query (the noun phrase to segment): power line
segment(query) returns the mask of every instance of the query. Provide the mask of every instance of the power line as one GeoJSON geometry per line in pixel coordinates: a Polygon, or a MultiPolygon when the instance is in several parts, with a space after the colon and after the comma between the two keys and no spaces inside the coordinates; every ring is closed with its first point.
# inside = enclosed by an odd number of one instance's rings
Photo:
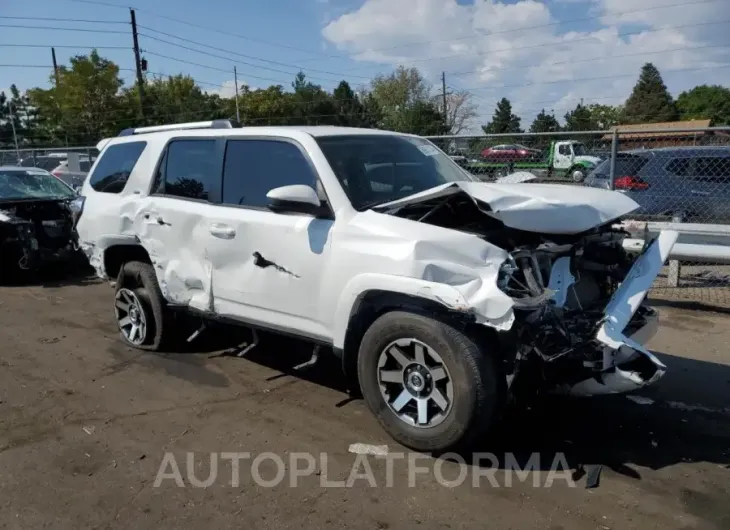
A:
{"type": "Polygon", "coordinates": [[[330,58],[339,56],[325,54],[310,50],[305,50],[297,47],[255,38],[244,35],[234,33],[218,28],[210,27],[194,23],[173,17],[163,15],[144,9],[132,6],[123,6],[116,4],[94,0],[67,0],[71,2],[82,3],[125,9],[132,8],[140,12],[156,17],[167,20],[186,25],[193,28],[202,29],[229,36],[245,40],[275,47],[287,49],[330,58]]]}
{"type": "Polygon", "coordinates": [[[54,22],[72,22],[83,23],[106,24],[128,24],[128,22],[122,21],[99,20],[79,19],[52,17],[36,17],[14,16],[0,16],[0,19],[21,20],[53,21],[54,22]]]}
{"type": "MultiPolygon", "coordinates": [[[[239,59],[227,57],[196,49],[181,45],[153,37],[144,33],[139,33],[140,36],[164,43],[170,44],[205,55],[217,58],[235,62],[249,66],[262,69],[294,76],[299,72],[291,72],[283,70],[241,61],[239,59]]],[[[336,81],[338,80],[319,78],[328,81],[336,81]]],[[[316,79],[313,75],[309,77],[316,79]]],[[[148,49],[144,49],[145,53],[148,49]]]]}
{"type": "MultiPolygon", "coordinates": [[[[519,68],[526,68],[546,66],[552,66],[564,64],[572,64],[584,62],[593,62],[608,59],[632,57],[665,53],[684,51],[700,50],[714,48],[730,48],[730,45],[704,45],[693,47],[685,47],[670,49],[659,50],[650,52],[641,52],[617,55],[606,55],[584,59],[570,60],[561,61],[550,63],[539,63],[535,64],[519,65],[519,68]]],[[[491,69],[469,71],[457,73],[450,73],[454,76],[459,76],[491,70],[491,69]]]]}
{"type": "Polygon", "coordinates": [[[370,52],[389,50],[412,46],[445,42],[451,42],[459,40],[466,40],[510,33],[527,30],[538,29],[572,23],[600,19],[608,17],[618,17],[623,15],[660,9],[665,9],[674,7],[691,6],[718,2],[727,0],[701,0],[694,2],[683,2],[672,4],[665,4],[612,13],[607,13],[567,20],[563,20],[540,25],[526,26],[504,30],[496,31],[481,35],[472,35],[450,39],[419,41],[395,46],[385,47],[368,50],[370,52]]]}
{"type": "Polygon", "coordinates": [[[52,47],[59,48],[82,49],[86,48],[99,49],[105,49],[109,50],[113,49],[122,50],[131,50],[132,48],[128,46],[100,46],[78,45],[67,45],[45,44],[29,44],[7,43],[0,43],[0,47],[42,48],[48,48],[52,47]]]}
{"type": "Polygon", "coordinates": [[[99,30],[80,28],[69,28],[50,26],[34,26],[26,25],[4,24],[0,24],[0,27],[23,29],[34,29],[56,31],[62,31],[85,32],[92,33],[115,34],[121,34],[128,35],[129,31],[105,30],[99,30]]]}
{"type": "MultiPolygon", "coordinates": [[[[205,44],[150,28],[139,24],[138,28],[149,30],[181,41],[245,58],[262,62],[304,70],[304,69],[295,64],[279,62],[248,55],[205,44]]],[[[208,53],[184,46],[178,43],[168,41],[148,35],[140,33],[140,34],[157,41],[186,49],[200,53],[208,53]]],[[[311,68],[305,68],[309,71],[338,76],[342,76],[344,74],[311,68]]],[[[349,75],[352,77],[369,78],[366,76],[349,75]]],[[[265,67],[251,64],[251,66],[265,68],[265,67]]]]}
{"type": "MultiPolygon", "coordinates": [[[[558,80],[531,82],[522,84],[500,85],[496,85],[485,87],[479,87],[463,89],[467,91],[480,90],[484,90],[496,88],[517,88],[541,84],[551,84],[571,82],[593,81],[597,80],[612,79],[619,77],[633,77],[637,75],[634,73],[627,74],[616,74],[607,76],[558,80]]],[[[726,68],[730,67],[730,63],[726,63],[724,64],[694,68],[673,69],[665,70],[665,72],[681,72],[726,68]]]]}

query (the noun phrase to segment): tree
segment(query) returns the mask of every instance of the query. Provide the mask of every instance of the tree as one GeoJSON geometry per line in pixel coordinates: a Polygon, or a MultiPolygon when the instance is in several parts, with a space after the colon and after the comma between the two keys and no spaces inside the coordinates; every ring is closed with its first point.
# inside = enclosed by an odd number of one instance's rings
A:
{"type": "Polygon", "coordinates": [[[717,85],[700,85],[688,91],[682,92],[677,99],[677,105],[680,114],[680,118],[684,120],[695,119],[710,119],[713,126],[730,125],[730,89],[717,85]]]}
{"type": "Polygon", "coordinates": [[[404,132],[412,129],[415,122],[421,123],[430,121],[431,108],[438,113],[438,109],[431,102],[431,87],[416,68],[407,68],[400,66],[390,75],[378,75],[371,81],[369,94],[373,97],[370,103],[372,108],[376,108],[379,116],[378,127],[385,129],[404,132]],[[425,110],[429,116],[416,119],[414,112],[420,112],[425,110]]]}
{"type": "Polygon", "coordinates": [[[347,82],[342,80],[333,92],[333,103],[337,113],[337,124],[342,126],[365,127],[373,127],[375,123],[371,115],[369,116],[366,108],[347,82]]]}
{"type": "Polygon", "coordinates": [[[487,125],[481,126],[485,134],[518,133],[523,132],[520,127],[521,119],[516,115],[512,113],[512,107],[510,101],[503,97],[497,104],[492,120],[487,125]]]}
{"type": "Polygon", "coordinates": [[[552,114],[547,114],[543,108],[540,113],[538,113],[530,127],[529,132],[535,133],[539,133],[560,131],[561,129],[559,122],[552,114]]]}
{"type": "Polygon", "coordinates": [[[416,101],[405,109],[401,114],[401,122],[399,130],[401,132],[425,136],[434,136],[447,134],[448,128],[444,122],[442,114],[435,104],[425,101],[416,101]]]}
{"type": "Polygon", "coordinates": [[[622,107],[610,106],[612,105],[591,104],[586,107],[590,114],[592,123],[598,130],[607,130],[619,123],[619,117],[622,111],[622,107]]]}
{"type": "Polygon", "coordinates": [[[69,67],[63,65],[58,68],[59,81],[56,87],[53,75],[49,76],[53,87],[47,90],[36,88],[28,91],[30,105],[37,109],[40,120],[39,125],[41,132],[49,142],[70,143],[81,145],[98,142],[100,138],[116,135],[119,131],[118,121],[120,106],[119,91],[123,84],[119,76],[119,68],[115,63],[99,56],[95,49],[88,56],[80,55],[71,58],[69,67]]]}
{"type": "Polygon", "coordinates": [[[595,130],[599,127],[593,120],[590,110],[586,107],[579,103],[574,110],[565,114],[564,118],[566,123],[565,130],[572,131],[586,131],[595,130]]]}
{"type": "Polygon", "coordinates": [[[335,125],[338,121],[338,113],[330,94],[323,90],[320,85],[313,84],[307,80],[304,72],[298,72],[292,85],[293,92],[290,96],[292,113],[287,123],[297,125],[323,125],[328,124],[335,125]]]}
{"type": "MultiPolygon", "coordinates": [[[[446,111],[445,115],[447,134],[457,135],[469,127],[473,119],[477,117],[477,106],[472,100],[472,94],[466,91],[457,91],[446,95],[446,111]]],[[[440,95],[434,97],[434,101],[440,113],[444,116],[443,103],[443,97],[440,95]]]]}
{"type": "Polygon", "coordinates": [[[657,68],[651,63],[646,63],[642,68],[638,81],[623,108],[620,121],[625,124],[646,123],[653,123],[674,121],[678,119],[678,112],[673,99],[667,89],[657,68]]]}

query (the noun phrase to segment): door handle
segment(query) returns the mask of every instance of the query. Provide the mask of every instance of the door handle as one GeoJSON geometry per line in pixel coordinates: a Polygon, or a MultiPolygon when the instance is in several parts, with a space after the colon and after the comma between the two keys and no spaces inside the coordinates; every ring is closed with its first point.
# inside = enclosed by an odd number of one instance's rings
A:
{"type": "Polygon", "coordinates": [[[211,235],[223,239],[233,239],[237,233],[233,227],[223,224],[215,223],[211,225],[209,230],[211,235]]]}

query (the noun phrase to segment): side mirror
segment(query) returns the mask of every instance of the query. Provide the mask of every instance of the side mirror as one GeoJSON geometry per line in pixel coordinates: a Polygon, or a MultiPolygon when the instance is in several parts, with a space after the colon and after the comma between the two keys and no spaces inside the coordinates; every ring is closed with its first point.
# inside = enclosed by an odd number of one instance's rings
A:
{"type": "Polygon", "coordinates": [[[270,190],[267,194],[269,201],[269,209],[276,212],[283,212],[302,213],[316,215],[321,212],[321,202],[316,192],[312,187],[305,185],[289,185],[270,190]]]}

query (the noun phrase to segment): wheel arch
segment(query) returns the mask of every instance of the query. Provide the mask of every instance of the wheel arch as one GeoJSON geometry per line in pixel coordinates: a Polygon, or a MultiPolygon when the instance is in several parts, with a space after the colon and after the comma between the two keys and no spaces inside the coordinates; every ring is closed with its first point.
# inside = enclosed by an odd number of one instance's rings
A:
{"type": "Polygon", "coordinates": [[[116,279],[124,263],[132,261],[137,261],[152,264],[152,261],[147,251],[142,245],[128,242],[113,244],[105,249],[103,255],[103,260],[104,274],[107,278],[116,279]]]}
{"type": "Polygon", "coordinates": [[[474,317],[467,313],[450,307],[441,302],[422,296],[414,294],[380,288],[370,288],[360,293],[346,314],[347,318],[344,328],[335,338],[335,351],[341,358],[343,369],[348,380],[357,388],[357,360],[360,344],[367,329],[381,316],[391,311],[405,311],[445,321],[457,327],[465,328],[469,323],[474,321],[474,317]]]}

